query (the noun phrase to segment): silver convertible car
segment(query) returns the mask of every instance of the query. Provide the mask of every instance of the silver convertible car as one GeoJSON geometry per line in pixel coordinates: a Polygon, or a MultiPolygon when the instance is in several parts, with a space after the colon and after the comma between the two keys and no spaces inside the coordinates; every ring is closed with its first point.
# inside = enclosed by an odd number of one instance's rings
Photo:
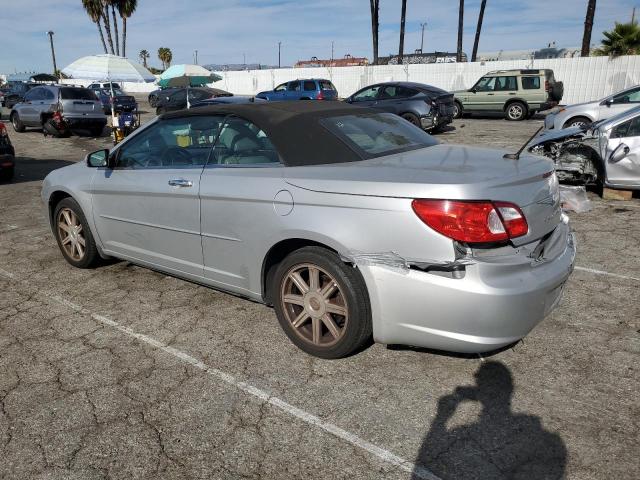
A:
{"type": "Polygon", "coordinates": [[[100,258],[115,257],[273,306],[283,329],[293,343],[309,354],[325,358],[346,357],[373,340],[386,344],[404,344],[458,352],[484,352],[506,346],[521,339],[557,305],[574,264],[575,248],[567,217],[562,213],[553,162],[540,156],[503,157],[502,151],[438,144],[430,135],[393,114],[332,102],[275,103],[215,106],[163,114],[110,151],[102,150],[89,154],[84,162],[53,171],[45,179],[42,194],[57,242],[67,262],[84,269],[98,264],[100,258]]]}

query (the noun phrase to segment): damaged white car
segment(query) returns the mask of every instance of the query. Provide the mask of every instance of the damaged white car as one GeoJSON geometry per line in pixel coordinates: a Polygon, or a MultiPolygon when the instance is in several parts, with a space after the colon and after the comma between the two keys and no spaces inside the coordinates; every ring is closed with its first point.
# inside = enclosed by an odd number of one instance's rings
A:
{"type": "Polygon", "coordinates": [[[555,162],[558,179],[563,182],[591,185],[597,184],[611,188],[640,189],[640,106],[610,118],[584,126],[548,131],[533,139],[527,146],[527,150],[532,153],[546,156],[555,162]]]}

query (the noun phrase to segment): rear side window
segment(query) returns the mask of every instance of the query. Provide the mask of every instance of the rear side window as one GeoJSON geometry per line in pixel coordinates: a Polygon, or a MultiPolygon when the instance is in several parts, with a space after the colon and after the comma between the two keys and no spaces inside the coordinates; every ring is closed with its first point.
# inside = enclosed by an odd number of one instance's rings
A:
{"type": "Polygon", "coordinates": [[[321,90],[336,90],[335,86],[330,81],[326,80],[321,80],[320,82],[319,80],[321,90]]]}
{"type": "Polygon", "coordinates": [[[380,99],[401,98],[408,98],[413,96],[418,93],[416,90],[401,86],[386,86],[381,93],[379,97],[380,99]]]}
{"type": "Polygon", "coordinates": [[[47,89],[43,89],[42,98],[44,100],[54,100],[55,98],[55,96],[53,92],[47,89]]]}
{"type": "Polygon", "coordinates": [[[396,153],[428,147],[437,144],[436,140],[421,129],[414,126],[397,116],[389,113],[367,113],[338,116],[321,119],[320,123],[332,133],[342,140],[348,145],[363,159],[373,158],[396,153]]]}
{"type": "Polygon", "coordinates": [[[60,98],[63,100],[88,100],[95,101],[96,97],[94,93],[90,90],[83,88],[79,88],[65,87],[60,89],[60,98]]]}
{"type": "Polygon", "coordinates": [[[498,91],[512,91],[517,90],[517,77],[513,76],[507,77],[496,77],[495,90],[498,91]]]}
{"type": "Polygon", "coordinates": [[[540,77],[536,76],[537,77],[521,77],[521,80],[522,88],[526,90],[533,89],[540,89],[541,82],[540,81],[540,77]]]}
{"type": "Polygon", "coordinates": [[[316,89],[316,85],[315,81],[304,81],[304,86],[303,84],[304,91],[315,91],[316,89]]]}

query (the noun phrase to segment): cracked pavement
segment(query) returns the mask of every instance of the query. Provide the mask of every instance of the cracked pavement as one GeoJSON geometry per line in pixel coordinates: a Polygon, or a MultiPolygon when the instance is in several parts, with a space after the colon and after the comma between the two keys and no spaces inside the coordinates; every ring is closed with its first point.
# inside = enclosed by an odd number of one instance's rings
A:
{"type": "MultiPolygon", "coordinates": [[[[640,470],[639,407],[640,300],[637,295],[640,281],[576,270],[569,281],[561,305],[520,344],[484,359],[409,348],[388,348],[378,344],[353,357],[337,361],[318,360],[301,353],[287,340],[270,308],[123,262],[112,262],[94,270],[76,270],[62,259],[46,221],[39,197],[41,178],[51,169],[79,160],[89,151],[109,145],[109,138],[43,139],[39,131],[18,134],[9,129],[19,157],[17,182],[0,186],[0,478],[7,479],[374,479],[406,479],[418,477],[353,442],[335,435],[205,370],[213,369],[268,394],[411,463],[423,466],[440,478],[510,478],[633,479],[640,470]],[[203,364],[199,367],[173,354],[175,350],[203,364]]],[[[578,236],[578,266],[640,279],[640,201],[606,202],[592,194],[593,211],[570,215],[578,236]]],[[[541,122],[537,120],[513,123],[497,119],[456,120],[455,129],[438,136],[441,141],[518,148],[541,122]]]]}

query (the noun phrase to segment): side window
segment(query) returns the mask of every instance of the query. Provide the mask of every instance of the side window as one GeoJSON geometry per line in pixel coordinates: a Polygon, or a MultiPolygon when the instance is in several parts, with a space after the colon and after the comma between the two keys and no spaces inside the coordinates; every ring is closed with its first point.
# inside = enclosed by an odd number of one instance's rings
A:
{"type": "Polygon", "coordinates": [[[94,83],[95,84],[91,84],[86,88],[93,89],[98,89],[99,87],[99,85],[94,83]]]}
{"type": "Polygon", "coordinates": [[[183,89],[171,95],[170,100],[173,103],[179,103],[186,102],[186,91],[187,90],[183,89]]]}
{"type": "Polygon", "coordinates": [[[301,86],[300,81],[291,81],[293,82],[289,82],[287,90],[290,91],[300,91],[301,86]]]}
{"type": "Polygon", "coordinates": [[[537,77],[521,77],[521,80],[522,88],[526,90],[540,89],[541,82],[540,81],[540,77],[535,76],[537,77]]]}
{"type": "Polygon", "coordinates": [[[376,100],[379,90],[383,87],[379,86],[373,86],[375,87],[370,87],[363,90],[357,93],[352,97],[355,102],[376,100]]]}
{"type": "Polygon", "coordinates": [[[636,137],[640,136],[640,117],[637,117],[614,127],[610,138],[621,138],[636,137]]]}
{"type": "Polygon", "coordinates": [[[621,93],[613,97],[612,103],[616,104],[635,103],[640,103],[640,87],[638,87],[621,93]]]}
{"type": "Polygon", "coordinates": [[[316,89],[316,85],[315,81],[304,81],[303,87],[304,89],[304,91],[315,91],[316,89]]]}
{"type": "Polygon", "coordinates": [[[379,95],[379,99],[387,99],[404,98],[408,98],[417,94],[417,91],[406,87],[400,86],[386,86],[379,95]]]}
{"type": "Polygon", "coordinates": [[[493,91],[496,79],[496,77],[482,77],[477,83],[474,88],[478,92],[493,91]]]}
{"type": "Polygon", "coordinates": [[[26,93],[24,97],[25,102],[26,101],[35,101],[41,99],[41,93],[42,89],[40,88],[34,88],[26,93]]]}
{"type": "Polygon", "coordinates": [[[224,116],[192,116],[192,117],[172,119],[161,121],[150,127],[122,146],[119,150],[117,168],[126,169],[186,168],[193,167],[201,168],[206,163],[224,120],[224,116]]]}
{"type": "Polygon", "coordinates": [[[212,163],[216,165],[248,165],[271,164],[279,164],[279,157],[276,150],[267,136],[261,129],[254,124],[244,119],[237,117],[228,117],[221,131],[217,142],[214,148],[214,153],[212,163]]]}
{"type": "Polygon", "coordinates": [[[507,77],[496,77],[496,80],[494,90],[497,91],[513,91],[517,90],[517,77],[513,76],[507,77]]]}
{"type": "Polygon", "coordinates": [[[284,84],[279,85],[273,89],[275,90],[273,91],[277,92],[286,91],[287,87],[287,85],[285,82],[284,84]]]}

